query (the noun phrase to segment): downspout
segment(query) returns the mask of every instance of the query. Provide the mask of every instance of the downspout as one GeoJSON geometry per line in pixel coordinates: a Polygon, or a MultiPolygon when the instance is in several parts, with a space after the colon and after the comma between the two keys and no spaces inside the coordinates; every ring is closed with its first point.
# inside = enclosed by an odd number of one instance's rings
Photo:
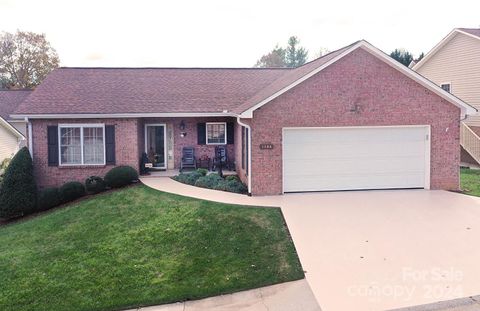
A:
{"type": "Polygon", "coordinates": [[[33,159],[33,140],[32,129],[32,125],[28,118],[29,117],[25,117],[25,120],[27,124],[27,128],[28,134],[27,133],[28,144],[28,148],[31,156],[33,159]]]}
{"type": "Polygon", "coordinates": [[[240,116],[237,116],[237,123],[242,126],[246,127],[248,130],[248,154],[247,169],[248,169],[247,180],[248,194],[250,197],[252,193],[251,186],[252,185],[251,178],[252,173],[251,166],[251,150],[252,152],[251,143],[251,127],[247,124],[243,123],[240,119],[240,116]]]}

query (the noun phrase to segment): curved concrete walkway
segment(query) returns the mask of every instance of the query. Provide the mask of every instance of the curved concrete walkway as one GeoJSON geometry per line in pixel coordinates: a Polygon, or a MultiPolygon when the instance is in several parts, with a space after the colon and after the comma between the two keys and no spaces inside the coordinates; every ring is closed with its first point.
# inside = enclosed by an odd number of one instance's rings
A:
{"type": "Polygon", "coordinates": [[[321,311],[309,286],[305,279],[297,281],[289,282],[235,293],[191,301],[133,309],[128,311],[210,311],[287,311],[321,311]]]}
{"type": "MultiPolygon", "coordinates": [[[[323,311],[350,310],[378,310],[395,309],[478,295],[480,291],[480,214],[480,198],[444,191],[414,190],[397,190],[303,193],[264,197],[251,197],[199,188],[182,184],[167,178],[142,178],[145,184],[159,190],[206,200],[245,205],[281,207],[303,267],[306,272],[306,279],[323,311]]],[[[453,310],[467,310],[463,308],[453,310]]]]}
{"type": "Polygon", "coordinates": [[[178,182],[168,177],[147,177],[149,176],[140,178],[141,182],[150,187],[158,190],[175,194],[201,199],[210,201],[241,205],[280,207],[282,196],[252,197],[245,195],[196,187],[178,182]]]}

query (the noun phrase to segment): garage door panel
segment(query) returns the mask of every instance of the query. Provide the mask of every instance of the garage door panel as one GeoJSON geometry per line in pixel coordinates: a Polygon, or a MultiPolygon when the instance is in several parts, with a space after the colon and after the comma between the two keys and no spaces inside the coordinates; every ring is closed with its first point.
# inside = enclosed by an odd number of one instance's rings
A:
{"type": "Polygon", "coordinates": [[[283,149],[284,173],[284,191],[311,191],[334,190],[367,189],[418,188],[425,186],[426,141],[427,127],[389,127],[363,128],[354,128],[287,129],[284,132],[283,149]]]}
{"type": "Polygon", "coordinates": [[[299,144],[291,144],[291,148],[286,149],[284,153],[285,159],[314,158],[342,158],[354,155],[356,157],[370,157],[371,155],[399,157],[402,156],[424,156],[424,141],[415,141],[413,142],[404,142],[400,143],[396,142],[377,142],[379,145],[370,145],[368,149],[365,149],[365,142],[359,143],[360,142],[347,143],[340,145],[337,143],[322,144],[316,143],[309,143],[305,145],[299,144]],[[301,155],[298,151],[299,147],[302,151],[301,155]],[[323,149],[318,149],[320,144],[323,149]]]}
{"type": "MultiPolygon", "coordinates": [[[[383,159],[377,160],[375,165],[371,165],[371,161],[367,163],[358,163],[358,161],[354,159],[350,159],[350,161],[342,161],[341,163],[337,162],[334,164],[330,164],[333,162],[328,162],[320,163],[315,160],[311,160],[291,161],[289,166],[292,168],[285,172],[285,176],[306,175],[317,175],[341,173],[346,171],[352,174],[378,174],[382,173],[389,174],[406,172],[419,172],[424,174],[424,165],[418,162],[424,159],[418,159],[419,161],[412,159],[409,160],[413,162],[408,168],[403,167],[404,161],[397,159],[391,161],[383,159]]],[[[371,158],[368,160],[376,161],[372,158],[371,158]]]]}

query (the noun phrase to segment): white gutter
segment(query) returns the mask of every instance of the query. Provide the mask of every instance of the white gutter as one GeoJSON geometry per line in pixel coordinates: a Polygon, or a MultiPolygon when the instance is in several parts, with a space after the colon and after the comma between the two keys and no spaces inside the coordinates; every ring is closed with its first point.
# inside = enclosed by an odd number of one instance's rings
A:
{"type": "Polygon", "coordinates": [[[225,112],[213,112],[209,113],[199,112],[187,112],[183,113],[115,113],[111,114],[101,113],[84,113],[62,114],[14,114],[10,116],[13,118],[38,119],[82,119],[89,118],[87,119],[108,118],[128,118],[151,117],[236,117],[237,114],[225,112]]]}
{"type": "Polygon", "coordinates": [[[251,144],[252,144],[251,141],[251,127],[247,124],[243,123],[240,119],[240,116],[237,116],[237,123],[242,126],[246,127],[248,130],[248,157],[247,166],[248,172],[247,177],[248,183],[247,181],[248,193],[250,196],[252,192],[251,189],[251,183],[252,185],[251,178],[252,173],[251,166],[251,149],[252,151],[251,144]]]}

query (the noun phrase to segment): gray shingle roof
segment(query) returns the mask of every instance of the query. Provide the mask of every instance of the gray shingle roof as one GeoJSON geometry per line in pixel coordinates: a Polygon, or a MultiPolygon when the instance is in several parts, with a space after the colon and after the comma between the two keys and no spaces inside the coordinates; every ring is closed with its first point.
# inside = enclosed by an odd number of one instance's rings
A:
{"type": "Polygon", "coordinates": [[[12,114],[17,108],[27,97],[32,91],[30,90],[0,90],[0,117],[6,120],[10,120],[10,114],[12,114]]]}

